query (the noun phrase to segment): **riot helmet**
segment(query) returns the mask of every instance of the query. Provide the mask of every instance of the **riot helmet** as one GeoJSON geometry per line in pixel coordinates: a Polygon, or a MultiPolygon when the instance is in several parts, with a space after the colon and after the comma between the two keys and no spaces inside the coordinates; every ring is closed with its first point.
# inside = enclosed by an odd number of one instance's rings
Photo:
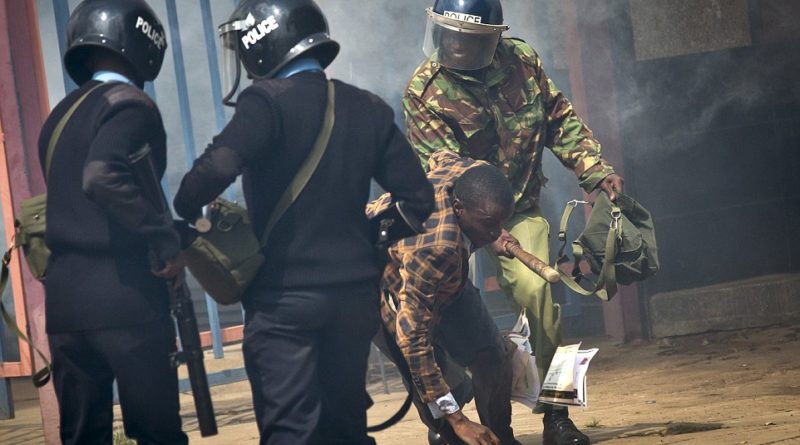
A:
{"type": "Polygon", "coordinates": [[[90,59],[94,50],[99,49],[109,51],[119,57],[130,69],[136,79],[130,79],[140,86],[147,81],[153,81],[157,76],[161,68],[167,46],[165,31],[159,19],[144,0],[127,0],[123,1],[101,0],[85,0],[76,7],[69,19],[67,33],[67,50],[64,56],[64,65],[71,78],[80,86],[91,78],[93,69],[90,59]]]}
{"type": "Polygon", "coordinates": [[[236,105],[232,99],[239,87],[242,66],[251,79],[273,78],[284,66],[301,57],[311,57],[317,60],[323,68],[327,67],[338,54],[340,47],[338,43],[330,38],[326,18],[314,0],[243,0],[232,14],[229,20],[218,28],[222,49],[222,72],[224,97],[222,102],[230,106],[236,105]]]}
{"type": "Polygon", "coordinates": [[[426,10],[428,18],[425,40],[423,50],[429,58],[447,68],[468,71],[484,68],[491,63],[502,33],[510,28],[503,24],[502,7],[499,0],[436,0],[434,6],[426,10]]]}

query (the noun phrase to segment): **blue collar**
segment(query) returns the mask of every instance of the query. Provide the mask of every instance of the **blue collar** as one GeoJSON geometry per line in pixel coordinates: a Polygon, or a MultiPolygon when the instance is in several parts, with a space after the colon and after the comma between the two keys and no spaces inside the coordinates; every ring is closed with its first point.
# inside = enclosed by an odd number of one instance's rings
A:
{"type": "Polygon", "coordinates": [[[119,73],[111,71],[105,70],[100,70],[95,72],[91,79],[106,83],[115,81],[129,84],[135,86],[131,80],[125,76],[119,73]]]}
{"type": "Polygon", "coordinates": [[[281,69],[274,77],[284,79],[302,72],[325,72],[317,59],[307,57],[294,60],[281,69]]]}

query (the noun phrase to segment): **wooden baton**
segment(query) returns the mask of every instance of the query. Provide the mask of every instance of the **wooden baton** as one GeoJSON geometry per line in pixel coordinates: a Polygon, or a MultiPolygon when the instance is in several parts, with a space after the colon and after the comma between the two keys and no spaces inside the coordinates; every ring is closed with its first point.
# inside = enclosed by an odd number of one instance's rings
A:
{"type": "Polygon", "coordinates": [[[550,266],[546,263],[532,254],[526,251],[516,244],[507,243],[506,248],[513,256],[527,266],[532,271],[550,283],[556,283],[561,279],[558,271],[550,266]]]}

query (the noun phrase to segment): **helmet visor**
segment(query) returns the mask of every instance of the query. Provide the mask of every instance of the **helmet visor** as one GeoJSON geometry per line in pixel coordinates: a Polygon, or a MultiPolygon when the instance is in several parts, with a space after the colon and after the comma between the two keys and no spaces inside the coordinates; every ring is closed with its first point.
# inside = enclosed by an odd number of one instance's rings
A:
{"type": "Polygon", "coordinates": [[[230,106],[235,106],[235,97],[239,89],[241,73],[241,64],[238,52],[238,32],[234,23],[223,24],[219,28],[219,32],[221,52],[221,63],[220,65],[222,89],[223,95],[222,100],[223,104],[230,106]]]}
{"type": "Polygon", "coordinates": [[[423,51],[429,58],[447,68],[458,70],[477,70],[487,66],[491,63],[498,44],[503,31],[509,28],[504,25],[487,25],[462,21],[437,14],[429,8],[426,33],[423,51]]]}

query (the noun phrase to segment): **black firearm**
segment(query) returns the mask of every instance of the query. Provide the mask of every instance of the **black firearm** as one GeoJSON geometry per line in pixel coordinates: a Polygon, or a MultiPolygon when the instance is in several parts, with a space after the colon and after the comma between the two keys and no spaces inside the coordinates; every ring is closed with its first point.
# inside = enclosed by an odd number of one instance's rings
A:
{"type": "MultiPolygon", "coordinates": [[[[170,357],[172,365],[177,368],[183,363],[187,365],[190,382],[200,430],[203,437],[217,435],[217,426],[204,365],[202,348],[197,323],[190,292],[185,282],[176,288],[174,278],[167,282],[169,291],[171,312],[176,321],[182,350],[174,354],[170,357]]],[[[141,149],[129,156],[129,162],[137,183],[146,199],[152,203],[157,211],[163,214],[169,213],[162,188],[158,180],[151,155],[151,147],[146,143],[141,149]]],[[[155,264],[156,271],[163,269],[164,264],[155,264]]]]}

